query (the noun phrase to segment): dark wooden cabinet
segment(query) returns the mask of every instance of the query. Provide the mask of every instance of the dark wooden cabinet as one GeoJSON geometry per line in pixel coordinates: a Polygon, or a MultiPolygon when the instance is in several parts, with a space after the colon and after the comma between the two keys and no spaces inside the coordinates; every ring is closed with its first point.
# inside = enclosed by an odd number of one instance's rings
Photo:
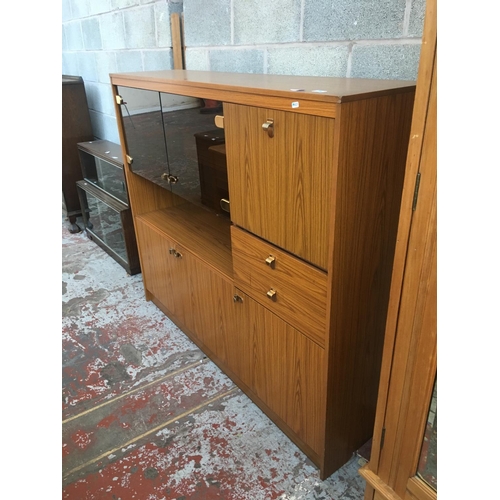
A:
{"type": "Polygon", "coordinates": [[[80,76],[74,76],[62,75],[62,192],[63,210],[69,220],[71,232],[79,232],[80,228],[76,224],[76,217],[81,215],[81,211],[76,183],[83,178],[78,154],[77,143],[84,141],[90,141],[94,138],[83,80],[80,76]]]}

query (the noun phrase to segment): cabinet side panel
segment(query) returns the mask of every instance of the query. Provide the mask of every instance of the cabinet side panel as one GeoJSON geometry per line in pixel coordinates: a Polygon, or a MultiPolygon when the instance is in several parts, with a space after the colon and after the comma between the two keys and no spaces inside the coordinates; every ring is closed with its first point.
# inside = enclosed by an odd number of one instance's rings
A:
{"type": "Polygon", "coordinates": [[[353,452],[372,436],[394,251],[414,97],[413,92],[341,104],[337,120],[336,143],[338,154],[336,196],[333,233],[333,252],[329,276],[331,289],[329,356],[326,459],[323,474],[327,476],[347,461],[353,452]]]}

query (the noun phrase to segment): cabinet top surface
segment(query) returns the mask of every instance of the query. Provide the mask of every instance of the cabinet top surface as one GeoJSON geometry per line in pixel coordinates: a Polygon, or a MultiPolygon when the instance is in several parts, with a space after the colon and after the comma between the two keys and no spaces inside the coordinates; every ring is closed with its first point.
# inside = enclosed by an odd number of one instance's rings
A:
{"type": "Polygon", "coordinates": [[[79,84],[83,83],[83,80],[81,76],[63,75],[62,76],[62,84],[79,84]]]}
{"type": "Polygon", "coordinates": [[[156,83],[160,85],[182,85],[186,87],[218,89],[256,94],[263,93],[286,97],[295,97],[299,94],[313,100],[332,102],[342,102],[365,98],[373,95],[411,91],[415,89],[415,82],[411,81],[326,77],[273,75],[184,70],[163,70],[161,71],[149,71],[129,73],[118,73],[110,74],[111,82],[116,85],[135,86],[140,86],[141,82],[156,83]]]}

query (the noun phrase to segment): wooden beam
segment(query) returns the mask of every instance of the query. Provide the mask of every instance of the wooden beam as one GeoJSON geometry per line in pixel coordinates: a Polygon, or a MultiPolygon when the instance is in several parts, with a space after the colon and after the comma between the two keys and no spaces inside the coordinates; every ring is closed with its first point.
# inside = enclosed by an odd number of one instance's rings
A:
{"type": "Polygon", "coordinates": [[[172,13],[171,16],[171,27],[172,45],[173,55],[174,69],[184,69],[183,47],[181,29],[180,17],[178,13],[172,13]]]}

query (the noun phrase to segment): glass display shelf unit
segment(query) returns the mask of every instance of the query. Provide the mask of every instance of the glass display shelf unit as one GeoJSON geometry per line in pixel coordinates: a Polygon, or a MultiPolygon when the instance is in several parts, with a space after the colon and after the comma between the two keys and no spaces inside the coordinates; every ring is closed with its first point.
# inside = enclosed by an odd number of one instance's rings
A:
{"type": "Polygon", "coordinates": [[[112,257],[131,275],[140,273],[140,267],[135,236],[130,208],[125,204],[85,180],[76,182],[82,210],[82,216],[87,236],[101,247],[112,257]]]}
{"type": "Polygon", "coordinates": [[[97,140],[78,143],[78,151],[83,177],[86,181],[93,184],[117,199],[128,205],[128,198],[126,184],[123,169],[122,153],[119,145],[105,140],[97,140]]]}
{"type": "Polygon", "coordinates": [[[141,272],[135,235],[123,167],[121,147],[117,144],[103,140],[95,140],[77,144],[83,179],[76,183],[83,221],[87,236],[100,246],[112,257],[131,275],[137,274],[141,272]]]}

